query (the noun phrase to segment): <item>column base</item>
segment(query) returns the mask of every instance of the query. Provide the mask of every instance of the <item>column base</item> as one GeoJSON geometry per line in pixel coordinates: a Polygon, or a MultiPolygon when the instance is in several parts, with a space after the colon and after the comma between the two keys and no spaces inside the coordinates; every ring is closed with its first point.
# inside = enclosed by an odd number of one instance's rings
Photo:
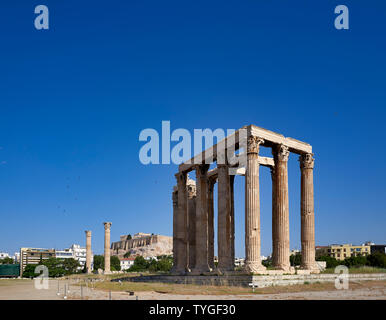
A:
{"type": "Polygon", "coordinates": [[[191,270],[191,275],[202,275],[212,272],[212,269],[208,266],[204,266],[200,267],[196,267],[191,270]]]}
{"type": "Polygon", "coordinates": [[[173,267],[170,272],[171,274],[176,275],[185,275],[190,272],[190,269],[188,268],[186,269],[182,269],[173,267]]]}
{"type": "Polygon", "coordinates": [[[257,273],[257,274],[261,273],[265,273],[266,271],[266,267],[261,264],[261,262],[256,262],[252,261],[250,262],[246,262],[245,266],[244,267],[244,271],[248,273],[257,273]]]}
{"type": "Polygon", "coordinates": [[[104,271],[103,274],[106,275],[112,274],[112,272],[110,271],[104,271]]]}
{"type": "Polygon", "coordinates": [[[321,272],[321,271],[317,265],[316,264],[313,264],[309,265],[301,265],[299,269],[296,271],[306,272],[308,271],[309,273],[318,274],[321,272]]]}
{"type": "Polygon", "coordinates": [[[285,265],[283,266],[284,265],[280,265],[278,266],[274,266],[274,270],[277,270],[282,272],[285,273],[295,274],[295,268],[290,266],[285,265]]]}

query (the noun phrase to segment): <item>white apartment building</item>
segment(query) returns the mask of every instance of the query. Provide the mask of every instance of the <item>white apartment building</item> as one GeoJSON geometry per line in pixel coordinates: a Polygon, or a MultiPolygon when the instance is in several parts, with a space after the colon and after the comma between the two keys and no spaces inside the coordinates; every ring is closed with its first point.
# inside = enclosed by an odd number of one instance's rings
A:
{"type": "MultiPolygon", "coordinates": [[[[86,263],[86,248],[81,246],[77,244],[73,244],[70,248],[62,250],[55,250],[56,256],[56,258],[64,259],[68,258],[72,258],[78,261],[80,265],[79,270],[84,268],[84,267],[86,263]]],[[[92,257],[91,265],[93,265],[93,255],[91,255],[92,257]]]]}
{"type": "Polygon", "coordinates": [[[0,252],[0,259],[9,258],[10,258],[10,255],[9,254],[4,252],[0,252]]]}
{"type": "Polygon", "coordinates": [[[134,263],[135,257],[127,257],[129,258],[124,258],[120,259],[120,264],[122,272],[123,271],[129,269],[134,263]]]}

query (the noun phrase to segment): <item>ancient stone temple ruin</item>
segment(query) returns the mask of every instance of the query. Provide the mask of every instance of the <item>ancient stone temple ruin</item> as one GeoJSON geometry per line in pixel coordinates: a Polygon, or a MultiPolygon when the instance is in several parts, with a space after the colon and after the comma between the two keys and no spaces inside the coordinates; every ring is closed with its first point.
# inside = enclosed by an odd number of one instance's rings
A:
{"type": "Polygon", "coordinates": [[[249,125],[242,128],[210,148],[179,166],[179,170],[176,175],[177,183],[173,190],[173,255],[174,263],[172,271],[175,274],[203,274],[211,272],[228,272],[234,269],[235,251],[234,247],[235,231],[234,206],[234,180],[236,175],[245,176],[245,272],[261,274],[272,273],[294,273],[294,269],[290,265],[288,175],[287,163],[290,153],[299,154],[301,187],[301,228],[302,264],[298,273],[319,273],[315,260],[313,179],[314,160],[311,145],[253,125],[249,125]],[[272,262],[274,270],[266,270],[260,259],[260,219],[259,166],[270,167],[272,182],[272,262]],[[217,183],[218,196],[217,221],[218,267],[214,266],[214,213],[213,191],[215,183],[217,183]],[[236,152],[242,147],[245,160],[244,165],[231,163],[228,151],[236,152]],[[260,146],[272,149],[272,158],[259,156],[260,146]],[[190,179],[188,173],[195,169],[196,181],[190,179]],[[217,168],[209,170],[210,164],[216,162],[217,168]],[[243,145],[241,137],[245,137],[243,145]]]}

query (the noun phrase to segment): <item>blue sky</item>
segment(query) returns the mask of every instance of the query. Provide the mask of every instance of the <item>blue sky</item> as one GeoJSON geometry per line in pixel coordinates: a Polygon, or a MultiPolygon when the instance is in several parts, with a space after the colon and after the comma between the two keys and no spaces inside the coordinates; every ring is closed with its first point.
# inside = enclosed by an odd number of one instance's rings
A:
{"type": "MultiPolygon", "coordinates": [[[[85,244],[85,229],[93,231],[93,249],[97,254],[103,251],[103,221],[112,221],[111,241],[117,241],[121,234],[143,232],[172,235],[172,208],[171,195],[177,165],[142,165],[137,156],[143,143],[138,140],[140,130],[147,128],[161,129],[161,120],[170,120],[172,129],[185,128],[237,129],[247,124],[254,124],[312,144],[315,155],[315,190],[316,244],[323,245],[334,243],[361,243],[368,240],[385,244],[386,211],[384,206],[386,173],[385,167],[386,67],[386,5],[384,1],[344,1],[350,11],[350,30],[335,30],[334,25],[336,1],[280,1],[73,1],[2,1],[0,67],[0,251],[14,252],[23,246],[64,248],[74,243],[85,244]],[[50,29],[39,31],[34,28],[34,7],[39,4],[46,4],[50,11],[50,29]]],[[[289,163],[290,217],[291,248],[300,248],[300,171],[296,155],[291,155],[289,163]]],[[[261,210],[262,254],[267,255],[271,252],[271,186],[269,169],[261,168],[261,210]]],[[[239,176],[236,180],[236,256],[244,256],[244,180],[239,176]]]]}

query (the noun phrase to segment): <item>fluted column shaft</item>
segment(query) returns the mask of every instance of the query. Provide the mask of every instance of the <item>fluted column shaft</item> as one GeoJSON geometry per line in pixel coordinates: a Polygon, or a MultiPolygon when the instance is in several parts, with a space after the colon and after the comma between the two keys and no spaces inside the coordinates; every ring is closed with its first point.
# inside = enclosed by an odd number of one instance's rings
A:
{"type": "Polygon", "coordinates": [[[276,262],[277,260],[276,254],[278,249],[277,249],[276,222],[276,211],[275,213],[276,207],[276,172],[274,166],[269,169],[271,170],[272,190],[272,253],[271,260],[276,262]]]}
{"type": "Polygon", "coordinates": [[[183,172],[175,175],[177,180],[178,196],[178,207],[176,223],[177,227],[176,238],[176,251],[178,256],[176,260],[177,260],[177,265],[174,265],[172,271],[174,273],[184,273],[189,271],[188,266],[188,255],[187,220],[187,210],[188,206],[187,201],[187,174],[183,172]]]}
{"type": "Polygon", "coordinates": [[[231,255],[231,216],[230,181],[229,170],[228,166],[223,164],[219,164],[217,170],[218,168],[218,269],[222,271],[232,270],[231,255]]]}
{"type": "Polygon", "coordinates": [[[289,256],[290,252],[289,233],[289,211],[288,188],[288,162],[289,152],[288,147],[279,144],[274,152],[275,166],[275,199],[276,197],[274,215],[275,224],[273,233],[275,238],[274,242],[273,265],[274,267],[288,272],[290,268],[290,263],[289,256]]]}
{"type": "Polygon", "coordinates": [[[215,265],[214,264],[214,204],[213,193],[214,189],[215,179],[210,179],[208,185],[208,262],[210,269],[214,269],[215,265]]]}
{"type": "Polygon", "coordinates": [[[208,207],[207,194],[208,180],[207,173],[209,165],[204,164],[196,166],[196,194],[197,192],[196,201],[196,263],[195,267],[193,271],[196,273],[200,273],[212,271],[209,267],[208,260],[208,207]]]}
{"type": "Polygon", "coordinates": [[[195,266],[196,258],[196,190],[188,191],[188,237],[189,241],[188,246],[189,256],[188,261],[189,259],[189,267],[190,271],[195,266]]]}
{"type": "Polygon", "coordinates": [[[310,270],[317,269],[315,259],[315,234],[314,211],[313,171],[314,165],[313,154],[305,154],[300,157],[301,179],[301,237],[302,259],[301,268],[310,270]]]}
{"type": "Polygon", "coordinates": [[[91,231],[85,231],[86,235],[86,268],[87,274],[91,274],[92,270],[91,265],[92,256],[91,247],[91,231]]]}
{"type": "Polygon", "coordinates": [[[236,176],[232,175],[230,177],[230,184],[231,210],[231,232],[230,236],[231,246],[231,265],[232,269],[234,268],[235,254],[235,228],[234,209],[234,181],[235,177],[236,176]]]}
{"type": "Polygon", "coordinates": [[[104,256],[105,266],[104,271],[105,273],[109,273],[111,271],[110,268],[110,234],[111,222],[104,222],[105,235],[104,240],[105,240],[104,247],[104,256]]]}
{"type": "Polygon", "coordinates": [[[264,141],[263,139],[251,136],[248,138],[247,149],[247,165],[245,177],[245,246],[246,253],[245,256],[245,270],[248,272],[257,273],[266,269],[261,263],[260,252],[261,248],[260,237],[260,206],[259,183],[259,163],[258,159],[259,147],[264,141]]]}
{"type": "Polygon", "coordinates": [[[178,242],[177,238],[178,224],[178,194],[177,187],[175,187],[175,191],[174,189],[172,194],[173,208],[173,267],[178,265],[178,259],[179,255],[178,250],[178,242]]]}

